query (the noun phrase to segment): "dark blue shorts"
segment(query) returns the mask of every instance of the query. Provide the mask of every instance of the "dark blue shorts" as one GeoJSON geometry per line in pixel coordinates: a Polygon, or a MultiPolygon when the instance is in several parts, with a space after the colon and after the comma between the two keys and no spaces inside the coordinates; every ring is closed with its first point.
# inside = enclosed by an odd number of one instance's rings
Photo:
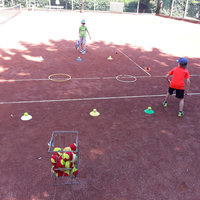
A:
{"type": "Polygon", "coordinates": [[[169,87],[169,90],[168,91],[171,96],[175,90],[176,92],[176,98],[183,99],[184,97],[184,90],[180,89],[176,89],[169,87]]]}

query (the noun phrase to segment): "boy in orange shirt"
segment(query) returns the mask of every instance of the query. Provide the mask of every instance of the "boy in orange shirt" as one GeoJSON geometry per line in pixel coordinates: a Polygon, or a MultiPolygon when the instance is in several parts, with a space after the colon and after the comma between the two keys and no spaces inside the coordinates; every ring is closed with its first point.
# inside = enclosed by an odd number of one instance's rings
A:
{"type": "Polygon", "coordinates": [[[188,62],[187,58],[185,58],[183,57],[176,61],[180,64],[179,65],[171,70],[166,76],[167,81],[170,83],[168,91],[164,101],[163,104],[164,107],[167,107],[168,103],[168,99],[170,95],[172,95],[175,90],[176,92],[176,96],[179,100],[180,98],[179,105],[179,109],[178,116],[181,117],[184,115],[183,106],[184,108],[184,93],[187,94],[190,86],[190,76],[188,70],[186,69],[188,62]],[[171,82],[169,79],[170,76],[173,76],[171,82]],[[185,81],[186,78],[186,83],[185,81]]]}

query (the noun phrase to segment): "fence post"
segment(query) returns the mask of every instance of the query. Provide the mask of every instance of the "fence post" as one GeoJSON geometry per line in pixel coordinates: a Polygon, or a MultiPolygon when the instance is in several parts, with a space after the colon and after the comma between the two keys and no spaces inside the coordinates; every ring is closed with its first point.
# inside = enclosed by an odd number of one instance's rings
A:
{"type": "Polygon", "coordinates": [[[186,0],[185,11],[184,9],[184,14],[183,18],[185,18],[187,13],[188,5],[188,0],[186,0]]]}
{"type": "Polygon", "coordinates": [[[140,0],[138,0],[137,9],[137,13],[138,15],[139,11],[140,0]]]}
{"type": "Polygon", "coordinates": [[[170,13],[170,18],[172,16],[174,4],[175,0],[172,0],[171,4],[170,13]]]}
{"type": "Polygon", "coordinates": [[[82,5],[81,12],[84,12],[84,0],[82,0],[82,5]]]}
{"type": "Polygon", "coordinates": [[[156,14],[160,14],[160,0],[158,0],[157,3],[156,14]]]}

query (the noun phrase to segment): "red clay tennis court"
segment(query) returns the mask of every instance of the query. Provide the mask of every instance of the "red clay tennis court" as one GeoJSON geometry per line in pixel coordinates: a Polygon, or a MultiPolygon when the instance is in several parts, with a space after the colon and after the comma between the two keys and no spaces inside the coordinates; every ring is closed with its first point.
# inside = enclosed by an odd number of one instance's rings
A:
{"type": "Polygon", "coordinates": [[[64,12],[24,12],[0,26],[0,88],[1,92],[0,101],[0,137],[1,159],[0,200],[65,200],[69,199],[94,200],[194,200],[200,199],[200,170],[199,166],[200,150],[199,122],[200,114],[199,110],[200,104],[199,98],[200,70],[199,52],[200,40],[200,25],[148,15],[64,12]],[[54,186],[51,174],[50,154],[48,152],[48,143],[51,137],[52,131],[79,131],[79,148],[80,152],[79,177],[80,184],[72,185],[54,186]],[[171,97],[168,108],[164,110],[162,103],[168,88],[168,84],[164,77],[167,72],[177,65],[176,60],[185,55],[189,60],[189,69],[191,76],[191,88],[185,100],[185,116],[178,119],[178,102],[175,97],[171,97]],[[84,56],[75,50],[75,42],[78,37],[78,28],[83,17],[92,37],[92,41],[88,39],[87,52],[84,56]],[[20,118],[27,111],[33,118],[29,121],[22,121],[20,118]],[[88,114],[95,108],[100,112],[100,116],[94,118],[88,114]],[[155,112],[152,116],[143,111],[150,105],[155,112]],[[82,61],[77,61],[77,57],[81,57],[82,61]],[[150,71],[146,71],[145,67],[150,67],[150,71]],[[113,59],[107,60],[110,55],[113,59]]]}

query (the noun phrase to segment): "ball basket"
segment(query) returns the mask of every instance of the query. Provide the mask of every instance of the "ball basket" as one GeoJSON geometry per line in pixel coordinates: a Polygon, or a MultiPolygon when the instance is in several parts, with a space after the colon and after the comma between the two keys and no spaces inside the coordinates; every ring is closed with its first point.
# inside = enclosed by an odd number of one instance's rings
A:
{"type": "Polygon", "coordinates": [[[78,171],[79,159],[80,155],[79,151],[78,138],[78,131],[53,131],[51,137],[51,138],[48,144],[49,148],[48,151],[50,154],[51,159],[50,157],[51,168],[50,166],[51,173],[51,177],[53,178],[55,187],[56,186],[61,185],[63,185],[79,184],[78,174],[74,173],[75,170],[78,171]],[[68,162],[64,159],[67,154],[68,158],[68,162]],[[76,148],[73,148],[69,149],[72,144],[76,148]],[[52,158],[56,158],[54,159],[56,160],[53,159],[54,163],[52,163],[52,158]],[[63,168],[60,163],[60,161],[63,165],[63,168]],[[72,157],[70,156],[73,155],[72,157]]]}

